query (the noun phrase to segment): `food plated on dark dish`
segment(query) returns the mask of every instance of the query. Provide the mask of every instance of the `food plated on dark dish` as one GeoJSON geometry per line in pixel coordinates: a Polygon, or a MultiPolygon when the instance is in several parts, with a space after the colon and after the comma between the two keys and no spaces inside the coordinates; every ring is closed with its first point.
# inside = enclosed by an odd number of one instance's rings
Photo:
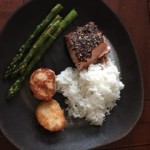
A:
{"type": "Polygon", "coordinates": [[[1,69],[3,73],[1,84],[4,88],[1,97],[1,107],[2,113],[0,114],[1,122],[1,129],[11,142],[15,144],[18,148],[27,149],[89,149],[104,145],[117,140],[125,135],[130,131],[137,121],[141,112],[142,104],[142,92],[140,74],[136,57],[129,37],[126,31],[120,22],[112,12],[100,1],[74,1],[70,2],[66,1],[47,1],[31,1],[17,12],[8,23],[1,35],[0,44],[0,48],[4,51],[0,54],[4,58],[11,48],[11,53],[8,59],[1,59],[4,65],[1,69]],[[25,27],[26,31],[20,34],[21,29],[15,30],[18,26],[24,28],[23,20],[30,23],[25,27]],[[8,30],[11,35],[17,32],[15,38],[8,36],[8,30]],[[130,67],[126,60],[127,54],[130,62],[130,67]],[[26,17],[32,10],[32,16],[26,17]],[[5,38],[11,44],[5,44],[5,38]],[[44,15],[49,22],[45,21],[44,15]],[[130,94],[131,89],[134,94],[130,94]],[[24,138],[19,137],[24,134],[24,138]],[[89,12],[90,8],[94,11],[89,12]],[[122,38],[119,37],[121,32],[122,38]],[[8,114],[8,110],[12,112],[8,114]],[[19,53],[15,58],[16,53],[19,53]],[[134,81],[132,76],[135,76],[134,81]],[[87,7],[83,8],[86,4],[87,7]]]}

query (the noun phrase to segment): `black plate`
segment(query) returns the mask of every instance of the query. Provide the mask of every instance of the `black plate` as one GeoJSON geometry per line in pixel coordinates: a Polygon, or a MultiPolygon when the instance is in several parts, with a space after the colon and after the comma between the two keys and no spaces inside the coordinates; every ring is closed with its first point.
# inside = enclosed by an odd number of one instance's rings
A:
{"type": "MultiPolygon", "coordinates": [[[[129,37],[125,29],[117,18],[109,8],[99,0],[69,0],[60,0],[56,1],[46,0],[37,0],[29,3],[17,11],[7,23],[0,37],[0,71],[1,69],[0,82],[1,91],[0,100],[0,126],[2,131],[9,140],[20,149],[35,150],[53,150],[88,149],[104,145],[110,143],[119,139],[126,135],[131,130],[138,120],[142,110],[143,102],[143,94],[141,78],[137,58],[129,37]],[[57,2],[62,4],[65,8],[61,13],[63,17],[68,11],[75,7],[78,12],[79,16],[74,22],[56,41],[39,63],[35,66],[34,70],[40,67],[48,67],[54,70],[57,74],[68,66],[74,66],[68,54],[64,39],[64,34],[78,26],[82,25],[90,21],[94,21],[103,31],[112,46],[112,53],[111,55],[120,69],[123,83],[125,84],[125,88],[121,93],[121,98],[116,107],[111,111],[111,115],[107,116],[105,122],[102,127],[96,126],[92,126],[82,123],[82,121],[74,121],[73,124],[69,123],[68,127],[63,132],[51,133],[39,126],[36,120],[34,111],[39,101],[32,97],[28,84],[28,77],[27,79],[18,95],[10,102],[5,101],[5,94],[11,82],[12,81],[3,81],[2,76],[6,68],[22,43],[27,38],[34,28],[57,2]]],[[[64,105],[63,98],[59,95],[54,96],[60,103],[63,108],[64,105]]]]}

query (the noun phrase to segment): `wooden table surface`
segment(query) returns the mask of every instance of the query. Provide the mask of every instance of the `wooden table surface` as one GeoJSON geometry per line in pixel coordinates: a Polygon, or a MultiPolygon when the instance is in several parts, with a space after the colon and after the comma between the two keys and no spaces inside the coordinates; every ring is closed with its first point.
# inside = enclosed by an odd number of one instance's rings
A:
{"type": "MultiPolygon", "coordinates": [[[[116,142],[103,147],[100,149],[115,150],[150,150],[150,57],[150,4],[150,0],[103,0],[117,15],[124,25],[129,32],[135,48],[138,56],[142,73],[144,86],[144,107],[142,115],[136,126],[133,129],[127,136],[120,140],[116,142]]],[[[30,0],[0,0],[0,32],[10,16],[20,7],[30,0]]],[[[17,150],[4,136],[0,131],[0,149],[3,150],[17,150]]]]}

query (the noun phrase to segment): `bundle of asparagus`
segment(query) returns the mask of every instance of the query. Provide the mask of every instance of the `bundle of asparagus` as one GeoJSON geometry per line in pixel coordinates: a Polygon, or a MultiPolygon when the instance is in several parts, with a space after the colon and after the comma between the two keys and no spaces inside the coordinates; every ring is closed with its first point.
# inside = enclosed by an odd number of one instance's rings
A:
{"type": "Polygon", "coordinates": [[[43,20],[38,26],[37,24],[37,26],[33,32],[23,45],[21,46],[17,54],[13,59],[9,66],[8,66],[6,71],[4,75],[5,80],[6,78],[10,78],[14,76],[13,73],[18,67],[19,62],[21,61],[24,56],[25,52],[25,51],[29,50],[35,41],[36,41],[39,36],[45,29],[48,25],[54,18],[63,8],[61,4],[57,4],[43,20]]]}
{"type": "Polygon", "coordinates": [[[7,99],[9,99],[15,96],[15,95],[21,87],[22,84],[26,77],[32,69],[34,66],[41,58],[46,51],[60,34],[61,34],[63,30],[65,30],[68,25],[77,17],[77,13],[74,9],[70,11],[66,17],[62,20],[62,17],[58,15],[59,11],[63,8],[61,5],[62,4],[57,4],[51,11],[48,16],[44,19],[40,25],[38,25],[33,33],[25,43],[25,44],[21,46],[17,55],[16,55],[11,63],[7,68],[7,70],[4,76],[4,78],[12,78],[18,75],[18,77],[15,82],[10,88],[8,91],[7,95],[7,99]],[[25,56],[25,51],[27,51],[29,49],[28,53],[25,56]],[[42,32],[44,32],[39,36],[37,35],[42,32]],[[40,31],[37,30],[39,29],[40,31]]]}

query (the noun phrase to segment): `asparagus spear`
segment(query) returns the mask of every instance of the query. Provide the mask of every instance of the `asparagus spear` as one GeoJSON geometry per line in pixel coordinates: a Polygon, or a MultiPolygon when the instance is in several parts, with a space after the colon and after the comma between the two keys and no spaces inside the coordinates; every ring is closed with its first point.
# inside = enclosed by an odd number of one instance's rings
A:
{"type": "Polygon", "coordinates": [[[55,40],[65,29],[77,16],[77,12],[74,10],[72,10],[64,19],[60,24],[58,29],[55,32],[49,39],[46,43],[41,49],[34,57],[31,61],[26,69],[25,73],[17,79],[15,83],[12,85],[8,91],[7,95],[7,99],[9,99],[15,96],[15,95],[19,90],[20,89],[22,84],[26,77],[30,72],[37,62],[39,61],[46,51],[51,45],[55,40]]]}
{"type": "Polygon", "coordinates": [[[57,16],[56,16],[54,20],[50,23],[48,27],[38,39],[35,43],[31,48],[26,56],[23,60],[18,66],[18,68],[17,68],[11,73],[10,77],[12,78],[19,74],[20,72],[21,74],[24,73],[25,70],[28,64],[31,59],[36,53],[40,48],[40,47],[44,45],[42,44],[46,42],[45,41],[50,37],[48,36],[51,36],[56,29],[56,25],[55,27],[56,22],[61,22],[59,21],[63,18],[59,16],[59,15],[57,16]]]}
{"type": "Polygon", "coordinates": [[[19,66],[17,65],[20,60],[21,60],[24,55],[25,51],[29,49],[35,41],[37,38],[41,33],[41,31],[42,33],[44,29],[45,31],[45,29],[52,20],[63,8],[61,4],[57,4],[55,7],[54,6],[48,15],[47,15],[41,23],[41,24],[38,25],[30,36],[26,41],[20,48],[17,55],[15,56],[9,66],[7,67],[6,72],[4,76],[4,78],[10,77],[9,76],[12,72],[12,70],[14,70],[19,66]]]}

